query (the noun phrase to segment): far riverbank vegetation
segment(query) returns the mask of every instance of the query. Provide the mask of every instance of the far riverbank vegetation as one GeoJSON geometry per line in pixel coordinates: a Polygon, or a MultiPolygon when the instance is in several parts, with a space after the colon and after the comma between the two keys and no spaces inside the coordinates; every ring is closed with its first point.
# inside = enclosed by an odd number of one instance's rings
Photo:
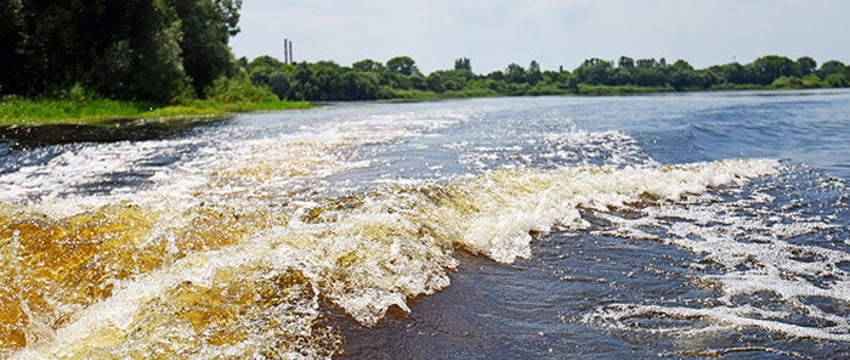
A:
{"type": "Polygon", "coordinates": [[[218,117],[233,112],[313,107],[310,102],[372,100],[418,100],[473,97],[554,95],[616,95],[661,92],[754,89],[792,89],[850,87],[850,67],[835,59],[819,64],[809,56],[795,60],[779,55],[764,56],[748,64],[731,63],[698,70],[682,59],[669,64],[664,58],[634,59],[623,55],[617,61],[590,57],[572,71],[560,66],[555,70],[545,70],[535,60],[524,66],[513,62],[503,70],[483,74],[475,73],[470,58],[457,58],[452,68],[423,74],[410,56],[398,56],[383,62],[367,59],[345,66],[328,61],[292,63],[290,50],[284,62],[269,56],[235,59],[227,43],[237,33],[241,0],[133,0],[121,2],[45,1],[19,0],[0,5],[4,18],[0,30],[0,126],[70,123],[105,126],[125,123],[129,118],[162,121],[192,117],[218,117]]]}
{"type": "Polygon", "coordinates": [[[268,56],[259,57],[250,62],[242,59],[241,64],[253,84],[266,86],[280,98],[311,101],[386,100],[401,100],[501,96],[570,95],[618,95],[644,93],[688,91],[829,88],[850,87],[850,67],[837,60],[828,61],[819,66],[812,57],[801,57],[795,61],[783,56],[768,55],[745,65],[734,62],[698,70],[682,59],[670,64],[664,59],[633,59],[622,55],[616,62],[593,58],[585,60],[580,66],[570,71],[561,66],[556,70],[541,70],[541,65],[533,61],[526,67],[512,62],[504,70],[483,74],[474,74],[470,58],[456,59],[453,69],[435,71],[427,75],[420,72],[412,58],[405,56],[395,57],[383,63],[368,59],[356,62],[349,67],[339,65],[331,61],[308,63],[286,64],[268,56]]]}

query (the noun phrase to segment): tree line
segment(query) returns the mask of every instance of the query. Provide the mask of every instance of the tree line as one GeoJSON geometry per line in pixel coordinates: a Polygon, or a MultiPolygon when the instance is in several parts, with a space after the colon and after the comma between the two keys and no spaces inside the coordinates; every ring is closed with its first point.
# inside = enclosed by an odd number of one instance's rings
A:
{"type": "Polygon", "coordinates": [[[0,0],[0,13],[4,14],[0,28],[0,95],[51,96],[74,87],[81,87],[106,98],[170,102],[183,97],[202,97],[217,78],[238,74],[236,62],[228,46],[229,38],[239,32],[238,24],[241,0],[64,0],[0,0]]]}
{"type": "Polygon", "coordinates": [[[470,58],[458,58],[453,69],[435,71],[427,75],[420,72],[412,58],[405,56],[395,57],[384,63],[368,59],[356,62],[349,67],[339,65],[331,61],[321,61],[313,63],[284,64],[272,57],[262,56],[250,62],[242,58],[242,65],[253,83],[266,86],[282,99],[321,101],[474,96],[584,94],[772,88],[817,88],[850,86],[850,67],[837,60],[831,60],[819,65],[810,57],[802,57],[796,60],[776,55],[767,55],[745,65],[736,62],[696,69],[683,59],[670,64],[663,58],[634,59],[626,56],[620,57],[616,62],[593,58],[585,60],[580,66],[570,71],[561,67],[557,70],[543,70],[535,60],[526,67],[512,63],[502,70],[480,75],[473,72],[470,58]]]}
{"type": "Polygon", "coordinates": [[[235,59],[228,45],[229,38],[239,32],[238,23],[242,0],[0,0],[0,13],[5,14],[0,24],[0,96],[57,97],[90,93],[103,98],[173,103],[200,98],[277,99],[317,101],[337,101],[385,99],[573,94],[613,94],[643,92],[728,89],[850,87],[850,67],[835,59],[819,65],[810,56],[793,60],[783,56],[769,55],[743,65],[736,62],[697,69],[682,59],[669,64],[664,58],[634,59],[623,55],[617,61],[590,58],[574,69],[543,70],[538,62],[532,60],[526,67],[512,62],[505,69],[484,74],[475,74],[470,58],[456,58],[453,68],[423,74],[409,56],[398,56],[383,62],[365,59],[344,67],[332,61],[304,62],[288,65],[268,55],[251,60],[235,59]]]}

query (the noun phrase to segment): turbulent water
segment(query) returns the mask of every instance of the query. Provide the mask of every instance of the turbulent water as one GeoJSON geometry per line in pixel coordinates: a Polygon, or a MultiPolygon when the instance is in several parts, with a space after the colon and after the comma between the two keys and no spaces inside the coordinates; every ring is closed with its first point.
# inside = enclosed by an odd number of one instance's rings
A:
{"type": "Polygon", "coordinates": [[[598,98],[549,97],[466,100],[408,104],[343,104],[302,111],[241,115],[218,123],[173,129],[142,127],[130,131],[57,128],[4,130],[0,151],[0,358],[122,359],[127,358],[525,358],[850,358],[850,171],[850,91],[807,91],[803,92],[749,92],[598,98]]]}

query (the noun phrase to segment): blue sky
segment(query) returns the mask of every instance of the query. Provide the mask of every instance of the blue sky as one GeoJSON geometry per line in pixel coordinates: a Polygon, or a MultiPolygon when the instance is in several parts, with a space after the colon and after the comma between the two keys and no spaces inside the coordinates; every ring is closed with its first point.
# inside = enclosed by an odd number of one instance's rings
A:
{"type": "Polygon", "coordinates": [[[346,66],[366,58],[383,62],[397,55],[411,56],[424,73],[453,67],[455,58],[469,57],[476,74],[502,70],[511,62],[524,66],[536,59],[543,69],[576,68],[585,59],[593,57],[616,61],[622,54],[634,58],[665,57],[669,63],[682,58],[698,68],[732,62],[748,63],[763,55],[776,54],[790,57],[811,56],[820,63],[834,59],[850,64],[850,1],[842,0],[483,0],[293,0],[244,0],[240,20],[241,33],[232,39],[230,44],[236,56],[252,59],[263,54],[283,59],[283,38],[294,41],[294,56],[297,61],[331,60],[346,66]]]}

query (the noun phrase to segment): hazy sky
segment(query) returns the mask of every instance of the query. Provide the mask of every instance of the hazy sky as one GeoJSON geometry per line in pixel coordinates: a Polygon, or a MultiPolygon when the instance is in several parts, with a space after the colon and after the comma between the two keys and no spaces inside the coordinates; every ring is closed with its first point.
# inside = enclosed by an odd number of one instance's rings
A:
{"type": "Polygon", "coordinates": [[[622,54],[634,58],[666,58],[669,63],[682,58],[698,68],[737,61],[746,64],[763,55],[776,54],[790,57],[811,56],[820,64],[832,59],[850,63],[850,1],[844,0],[425,0],[292,0],[244,0],[240,20],[241,32],[230,43],[236,56],[252,59],[261,55],[270,55],[283,60],[283,38],[292,39],[295,61],[331,60],[345,66],[366,58],[383,62],[397,55],[411,56],[425,75],[435,70],[453,68],[454,60],[461,57],[470,57],[474,73],[483,73],[502,69],[514,62],[526,67],[531,60],[537,60],[542,69],[575,68],[585,59],[595,57],[616,61],[622,54]]]}

